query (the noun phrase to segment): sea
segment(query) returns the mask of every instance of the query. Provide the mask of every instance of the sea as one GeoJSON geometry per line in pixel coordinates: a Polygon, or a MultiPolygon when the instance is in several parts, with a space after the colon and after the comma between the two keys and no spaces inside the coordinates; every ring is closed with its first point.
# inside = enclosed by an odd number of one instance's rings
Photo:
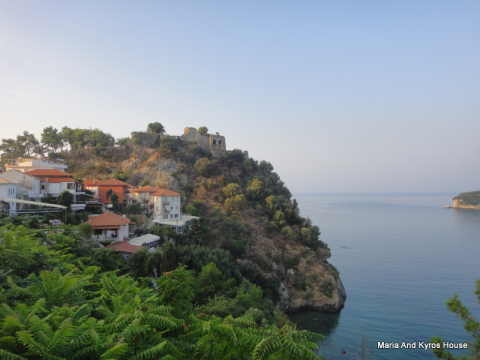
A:
{"type": "MultiPolygon", "coordinates": [[[[446,301],[457,293],[464,305],[480,320],[480,306],[474,292],[475,280],[480,278],[480,211],[451,209],[445,208],[458,193],[392,193],[352,194],[293,194],[298,202],[302,216],[310,218],[321,230],[321,240],[327,243],[333,253],[329,261],[338,269],[348,297],[344,309],[336,315],[310,311],[295,314],[290,317],[301,328],[321,333],[325,338],[319,343],[319,352],[326,360],[341,359],[436,359],[431,349],[424,350],[422,343],[429,343],[432,336],[439,335],[445,342],[460,343],[471,341],[472,337],[463,329],[463,322],[447,309],[446,301]],[[380,348],[382,343],[397,343],[400,348],[380,348]]],[[[453,354],[469,354],[469,349],[453,351],[453,354]]]]}

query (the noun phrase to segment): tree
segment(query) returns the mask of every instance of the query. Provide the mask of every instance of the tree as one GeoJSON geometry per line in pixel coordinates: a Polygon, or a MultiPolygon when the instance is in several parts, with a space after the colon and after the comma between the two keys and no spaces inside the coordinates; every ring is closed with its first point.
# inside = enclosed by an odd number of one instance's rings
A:
{"type": "Polygon", "coordinates": [[[55,153],[64,147],[64,145],[62,137],[58,130],[59,129],[54,128],[51,126],[48,127],[43,129],[43,131],[41,135],[41,141],[47,151],[51,151],[55,153]]]}
{"type": "Polygon", "coordinates": [[[126,137],[124,138],[119,138],[117,139],[115,144],[118,146],[126,146],[130,140],[131,139],[126,137]]]}
{"type": "MultiPolygon", "coordinates": [[[[185,266],[181,266],[172,271],[162,273],[164,274],[157,280],[159,295],[159,299],[162,305],[172,306],[174,315],[184,318],[188,316],[192,309],[192,302],[194,298],[194,291],[192,286],[194,281],[191,271],[187,270],[185,266]]],[[[162,260],[161,267],[163,264],[163,258],[162,260]]]]}
{"type": "Polygon", "coordinates": [[[28,131],[24,131],[22,135],[18,135],[17,138],[17,142],[21,144],[25,151],[25,156],[30,156],[34,153],[40,153],[42,152],[40,146],[39,148],[39,143],[34,134],[30,134],[28,131]]]}
{"type": "Polygon", "coordinates": [[[147,132],[160,134],[164,134],[165,133],[165,129],[163,125],[162,124],[158,122],[153,122],[155,123],[149,123],[147,128],[147,132]]]}
{"type": "Polygon", "coordinates": [[[89,223],[83,223],[78,226],[78,229],[79,227],[81,233],[85,239],[90,239],[94,232],[94,230],[93,226],[89,223]]]}
{"type": "Polygon", "coordinates": [[[245,195],[235,195],[225,200],[224,207],[228,212],[235,213],[242,209],[244,209],[243,208],[247,202],[245,197],[243,196],[245,195]]]}
{"type": "MultiPolygon", "coordinates": [[[[439,344],[439,347],[433,351],[437,358],[447,359],[452,360],[456,359],[461,360],[475,360],[480,358],[480,323],[469,311],[462,303],[457,295],[455,295],[447,301],[447,308],[451,311],[464,322],[464,327],[466,331],[472,334],[472,336],[476,341],[472,343],[469,343],[468,347],[470,350],[472,356],[468,357],[465,355],[461,357],[452,355],[449,351],[443,348],[443,341],[440,337],[436,336],[431,339],[431,342],[439,344]]],[[[476,282],[476,287],[475,294],[480,304],[480,278],[476,282]]]]}
{"type": "Polygon", "coordinates": [[[249,185],[246,190],[246,194],[247,196],[250,200],[261,201],[265,199],[266,191],[264,184],[260,179],[254,178],[249,185]]]}
{"type": "Polygon", "coordinates": [[[239,184],[233,183],[231,183],[222,189],[223,194],[227,197],[233,197],[236,195],[241,195],[242,193],[242,189],[239,184]]]}
{"type": "Polygon", "coordinates": [[[206,158],[201,158],[195,163],[194,167],[195,171],[199,174],[205,177],[209,177],[211,174],[212,166],[210,160],[206,158]]]}
{"type": "Polygon", "coordinates": [[[119,197],[118,194],[114,193],[111,196],[111,200],[113,208],[115,213],[121,213],[123,209],[122,205],[119,201],[119,197]]]}
{"type": "Polygon", "coordinates": [[[65,190],[61,192],[58,197],[57,202],[60,205],[66,206],[70,212],[71,206],[71,205],[73,202],[73,195],[69,192],[65,190]]]}
{"type": "Polygon", "coordinates": [[[162,273],[171,271],[177,268],[179,264],[180,261],[178,252],[175,248],[171,241],[167,241],[164,249],[162,253],[162,256],[160,270],[162,273]]]}
{"type": "Polygon", "coordinates": [[[80,128],[72,129],[67,127],[63,127],[60,135],[64,141],[70,145],[70,149],[73,150],[80,148],[89,147],[103,147],[112,146],[115,144],[115,140],[113,136],[98,129],[78,129],[80,128]]]}
{"type": "Polygon", "coordinates": [[[106,199],[108,200],[112,195],[114,193],[112,189],[109,189],[106,193],[106,199]]]}
{"type": "Polygon", "coordinates": [[[208,128],[204,126],[198,128],[198,133],[200,133],[202,135],[206,135],[208,132],[208,128]]]}
{"type": "Polygon", "coordinates": [[[5,162],[10,159],[15,159],[19,157],[27,156],[31,156],[35,153],[39,154],[43,153],[43,150],[35,136],[27,131],[24,131],[22,135],[17,135],[17,139],[2,139],[2,143],[0,146],[0,151],[2,151],[2,162],[5,162]]]}
{"type": "Polygon", "coordinates": [[[9,160],[11,159],[15,159],[19,157],[23,157],[25,154],[25,150],[23,146],[13,139],[9,138],[11,139],[2,139],[2,143],[0,146],[0,151],[2,151],[2,162],[5,163],[9,160]]]}

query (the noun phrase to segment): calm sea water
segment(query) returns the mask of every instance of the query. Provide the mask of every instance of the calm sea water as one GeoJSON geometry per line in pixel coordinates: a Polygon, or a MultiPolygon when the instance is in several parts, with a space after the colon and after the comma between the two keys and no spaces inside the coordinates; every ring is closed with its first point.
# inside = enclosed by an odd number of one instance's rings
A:
{"type": "Polygon", "coordinates": [[[432,336],[437,335],[450,342],[464,342],[472,339],[464,329],[462,321],[446,308],[445,301],[455,294],[459,295],[463,303],[480,319],[480,307],[474,293],[474,281],[480,278],[480,211],[445,209],[444,205],[451,205],[454,194],[304,194],[296,195],[303,217],[309,217],[322,231],[321,239],[328,244],[332,251],[331,263],[339,269],[347,294],[346,306],[339,314],[299,313],[291,318],[302,328],[324,333],[325,339],[320,345],[320,353],[327,359],[362,359],[362,352],[365,359],[434,359],[433,351],[418,349],[418,341],[428,342],[432,336]],[[377,349],[378,341],[393,342],[416,342],[417,349],[377,349]]]}

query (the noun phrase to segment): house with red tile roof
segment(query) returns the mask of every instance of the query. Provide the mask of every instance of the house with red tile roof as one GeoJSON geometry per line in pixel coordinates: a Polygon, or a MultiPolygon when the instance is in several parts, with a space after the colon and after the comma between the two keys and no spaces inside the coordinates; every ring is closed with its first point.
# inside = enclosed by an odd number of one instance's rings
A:
{"type": "Polygon", "coordinates": [[[201,218],[181,213],[181,195],[174,191],[167,189],[160,189],[149,185],[140,188],[131,190],[130,193],[130,199],[141,204],[147,216],[153,215],[153,224],[173,227],[178,234],[184,231],[185,227],[189,226],[194,219],[198,221],[201,218]]]}
{"type": "Polygon", "coordinates": [[[126,260],[133,253],[143,248],[147,248],[151,251],[154,251],[158,244],[160,237],[152,234],[146,234],[141,236],[112,243],[112,244],[107,245],[107,248],[112,248],[122,255],[126,260]]]}
{"type": "Polygon", "coordinates": [[[154,213],[154,203],[153,194],[161,190],[153,186],[147,185],[142,187],[135,189],[130,190],[130,202],[140,204],[146,216],[150,216],[154,213]]]}
{"type": "Polygon", "coordinates": [[[127,260],[131,254],[143,248],[143,246],[134,245],[130,244],[128,240],[123,240],[123,241],[110,244],[105,247],[107,248],[114,249],[123,256],[125,260],[127,260]]]}
{"type": "Polygon", "coordinates": [[[54,197],[58,197],[62,191],[66,191],[70,192],[73,196],[79,195],[84,193],[81,192],[82,188],[81,183],[74,179],[72,175],[56,169],[36,169],[31,171],[26,172],[25,174],[40,180],[40,191],[39,193],[40,197],[44,197],[50,195],[54,197]]]}
{"type": "Polygon", "coordinates": [[[178,193],[168,189],[161,189],[148,185],[130,191],[131,195],[131,200],[140,204],[147,216],[153,215],[154,218],[169,219],[179,219],[181,214],[181,195],[178,193]]]}
{"type": "Polygon", "coordinates": [[[90,215],[87,223],[93,226],[94,232],[91,239],[98,240],[119,240],[128,239],[133,232],[135,223],[131,221],[127,217],[118,215],[112,212],[107,212],[100,215],[90,215]]]}
{"type": "Polygon", "coordinates": [[[154,207],[154,211],[153,212],[154,218],[165,219],[180,219],[181,215],[181,195],[178,193],[168,189],[162,189],[152,194],[154,207]]]}
{"type": "Polygon", "coordinates": [[[125,182],[115,179],[110,179],[105,181],[101,181],[96,179],[89,180],[84,180],[83,182],[84,188],[93,192],[96,199],[100,202],[104,204],[111,204],[111,196],[107,197],[107,193],[112,189],[112,193],[116,193],[119,197],[118,201],[121,203],[127,203],[129,196],[129,189],[134,187],[133,186],[125,182]]]}

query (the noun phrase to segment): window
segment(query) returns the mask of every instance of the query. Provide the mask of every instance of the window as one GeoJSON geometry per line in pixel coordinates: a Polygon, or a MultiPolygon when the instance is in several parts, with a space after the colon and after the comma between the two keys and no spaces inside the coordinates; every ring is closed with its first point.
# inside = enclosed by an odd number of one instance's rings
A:
{"type": "Polygon", "coordinates": [[[67,189],[71,190],[74,189],[74,183],[67,183],[67,189]]]}
{"type": "Polygon", "coordinates": [[[168,219],[168,215],[163,215],[163,219],[168,219]]]}
{"type": "Polygon", "coordinates": [[[213,140],[213,145],[216,145],[216,140],[213,140]]]}
{"type": "Polygon", "coordinates": [[[42,184],[41,186],[41,190],[45,190],[45,184],[42,184]]]}
{"type": "Polygon", "coordinates": [[[220,139],[218,142],[219,146],[222,142],[220,139]]]}

